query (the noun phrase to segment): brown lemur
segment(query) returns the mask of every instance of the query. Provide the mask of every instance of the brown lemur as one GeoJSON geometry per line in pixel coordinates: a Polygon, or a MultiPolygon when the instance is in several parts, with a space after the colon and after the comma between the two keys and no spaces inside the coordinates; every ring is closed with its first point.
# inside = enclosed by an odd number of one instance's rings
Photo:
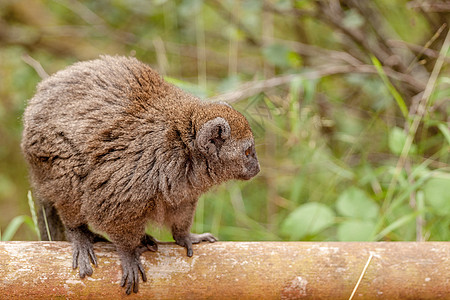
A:
{"type": "Polygon", "coordinates": [[[39,205],[40,229],[43,239],[63,240],[65,235],[72,242],[74,268],[79,267],[80,278],[93,273],[91,263],[98,265],[92,244],[105,239],[89,230],[88,225],[100,232],[104,232],[115,245],[120,256],[123,273],[121,283],[127,294],[138,291],[139,275],[146,281],[146,275],[139,257],[146,250],[157,251],[157,241],[145,233],[146,223],[150,220],[170,228],[175,242],[186,248],[188,257],[193,255],[192,244],[204,241],[215,242],[216,238],[209,233],[197,234],[190,233],[198,197],[214,185],[233,179],[249,180],[260,171],[252,132],[246,118],[227,104],[203,101],[166,82],[150,67],[134,58],[103,56],[99,59],[77,63],[43,80],[38,86],[36,94],[29,102],[24,114],[24,129],[21,147],[29,166],[32,186],[39,205]]]}

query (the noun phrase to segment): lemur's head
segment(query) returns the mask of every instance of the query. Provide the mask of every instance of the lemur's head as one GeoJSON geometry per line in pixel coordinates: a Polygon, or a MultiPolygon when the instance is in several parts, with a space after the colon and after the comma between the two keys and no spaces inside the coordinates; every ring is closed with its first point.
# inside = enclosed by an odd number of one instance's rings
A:
{"type": "Polygon", "coordinates": [[[248,122],[244,116],[227,104],[219,103],[211,103],[203,106],[196,114],[196,136],[195,141],[196,147],[205,158],[210,172],[217,176],[218,181],[223,181],[233,179],[249,180],[260,172],[260,168],[256,153],[254,140],[252,132],[248,122]]]}

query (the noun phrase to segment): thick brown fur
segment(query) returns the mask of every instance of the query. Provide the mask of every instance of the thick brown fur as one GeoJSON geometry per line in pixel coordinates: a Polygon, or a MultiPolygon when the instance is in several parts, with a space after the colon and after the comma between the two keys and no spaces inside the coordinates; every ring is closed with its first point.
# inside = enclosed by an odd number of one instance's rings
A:
{"type": "MultiPolygon", "coordinates": [[[[146,279],[139,257],[145,247],[156,251],[155,240],[145,234],[145,225],[150,220],[169,227],[176,242],[187,248],[188,255],[192,257],[192,243],[216,240],[211,234],[191,235],[190,230],[198,197],[212,186],[231,179],[249,179],[260,172],[252,133],[246,118],[228,105],[201,101],[166,82],[148,66],[133,58],[103,56],[99,59],[75,64],[41,82],[35,95],[29,102],[24,115],[24,126],[22,149],[29,166],[32,184],[36,195],[45,211],[51,212],[50,216],[57,228],[59,217],[74,248],[73,266],[80,268],[80,276],[92,275],[91,262],[97,264],[92,244],[102,238],[88,230],[88,225],[106,234],[116,246],[121,256],[123,272],[122,286],[126,285],[127,293],[138,290],[139,272],[146,279]]],[[[56,228],[49,228],[58,238],[63,236],[56,228]]]]}

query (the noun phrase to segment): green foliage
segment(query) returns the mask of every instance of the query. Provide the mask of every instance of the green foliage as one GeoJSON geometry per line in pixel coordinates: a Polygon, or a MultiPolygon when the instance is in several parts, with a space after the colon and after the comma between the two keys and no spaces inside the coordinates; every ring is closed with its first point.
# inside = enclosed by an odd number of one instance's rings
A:
{"type": "Polygon", "coordinates": [[[283,68],[295,67],[299,67],[301,63],[300,57],[294,52],[290,50],[287,46],[280,44],[272,44],[262,49],[263,57],[269,62],[275,66],[283,68]]]}
{"type": "Polygon", "coordinates": [[[338,240],[343,241],[368,241],[373,236],[375,229],[375,222],[379,215],[379,205],[373,200],[361,189],[354,187],[350,187],[341,193],[337,200],[336,206],[337,210],[341,216],[346,217],[346,220],[339,224],[338,225],[337,232],[338,240]]]}
{"type": "Polygon", "coordinates": [[[292,240],[298,240],[308,235],[315,235],[333,224],[335,215],[333,211],[327,206],[320,203],[312,202],[301,205],[288,215],[282,225],[281,230],[282,234],[288,237],[292,240]]]}
{"type": "MultiPolygon", "coordinates": [[[[444,42],[448,30],[437,23],[446,16],[435,11],[431,17],[424,9],[413,9],[400,0],[328,2],[324,1],[204,1],[198,0],[162,1],[89,1],[81,2],[65,1],[9,1],[0,4],[0,219],[0,227],[4,229],[2,239],[36,239],[36,221],[25,215],[34,212],[30,194],[27,201],[27,172],[20,152],[21,116],[26,102],[33,94],[40,79],[35,69],[23,60],[22,55],[31,55],[49,75],[76,61],[95,58],[100,54],[132,55],[154,66],[170,82],[202,98],[228,93],[233,106],[248,118],[253,129],[262,170],[260,175],[248,182],[231,182],[215,188],[200,199],[192,231],[210,231],[223,240],[327,240],[350,241],[385,240],[450,240],[450,201],[449,197],[450,143],[449,114],[450,78],[447,58],[434,79],[430,76],[436,65],[438,52],[448,56],[448,48],[444,42]],[[431,93],[423,99],[426,86],[431,93]]],[[[170,231],[149,226],[148,231],[164,240],[170,239],[170,231]]]]}
{"type": "Polygon", "coordinates": [[[379,208],[376,202],[375,202],[362,190],[355,187],[351,187],[346,190],[342,192],[340,196],[338,197],[336,206],[338,211],[342,216],[360,219],[377,219],[379,212],[379,208]]]}
{"type": "MultiPolygon", "coordinates": [[[[41,238],[38,226],[38,221],[35,207],[35,203],[32,196],[32,192],[30,191],[28,191],[27,197],[30,210],[31,217],[34,225],[34,229],[38,238],[38,240],[41,240],[41,238]]],[[[48,236],[50,237],[51,236],[48,232],[48,236]]]]}
{"type": "Polygon", "coordinates": [[[431,209],[433,209],[434,213],[440,216],[450,216],[450,176],[442,177],[442,178],[438,177],[432,178],[426,182],[423,188],[424,196],[425,194],[426,204],[430,206],[431,209]]]}
{"type": "Polygon", "coordinates": [[[3,241],[9,241],[14,236],[18,229],[22,224],[26,224],[31,230],[35,231],[35,225],[33,222],[32,218],[29,216],[24,215],[20,215],[13,218],[8,225],[2,235],[1,230],[0,232],[0,240],[3,241]]]}
{"type": "MultiPolygon", "coordinates": [[[[398,127],[393,127],[389,133],[389,138],[388,140],[389,144],[389,148],[392,153],[398,155],[400,155],[406,142],[407,138],[407,137],[406,133],[402,129],[398,127]]],[[[411,145],[411,149],[410,151],[412,154],[416,152],[416,148],[415,145],[411,145]]]]}
{"type": "Polygon", "coordinates": [[[390,93],[394,98],[402,113],[405,118],[407,119],[409,114],[406,104],[404,100],[400,94],[392,84],[388,78],[384,70],[382,65],[378,59],[374,56],[371,56],[372,62],[376,68],[377,71],[381,78],[382,78],[383,82],[387,87],[390,93]]]}
{"type": "Polygon", "coordinates": [[[371,241],[371,237],[372,237],[375,230],[375,225],[373,221],[367,220],[358,220],[349,220],[345,221],[338,226],[337,232],[337,236],[339,241],[371,241]]]}

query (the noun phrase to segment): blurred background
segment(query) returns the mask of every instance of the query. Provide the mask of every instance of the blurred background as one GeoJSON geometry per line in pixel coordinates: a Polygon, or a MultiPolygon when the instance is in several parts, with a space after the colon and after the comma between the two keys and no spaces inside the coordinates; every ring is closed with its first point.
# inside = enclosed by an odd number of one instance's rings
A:
{"type": "MultiPolygon", "coordinates": [[[[41,78],[78,61],[97,58],[101,54],[134,56],[157,69],[167,80],[204,99],[228,101],[248,118],[254,130],[262,172],[250,182],[230,182],[214,189],[200,199],[193,228],[194,232],[210,231],[222,240],[312,240],[316,241],[415,240],[450,240],[450,134],[449,125],[450,101],[449,37],[450,5],[449,1],[419,0],[415,1],[393,0],[358,1],[354,0],[208,0],[152,1],[0,0],[0,231],[2,240],[36,240],[26,167],[20,148],[23,110],[41,78]]],[[[167,231],[149,227],[149,231],[163,239],[171,239],[167,231]]]]}

